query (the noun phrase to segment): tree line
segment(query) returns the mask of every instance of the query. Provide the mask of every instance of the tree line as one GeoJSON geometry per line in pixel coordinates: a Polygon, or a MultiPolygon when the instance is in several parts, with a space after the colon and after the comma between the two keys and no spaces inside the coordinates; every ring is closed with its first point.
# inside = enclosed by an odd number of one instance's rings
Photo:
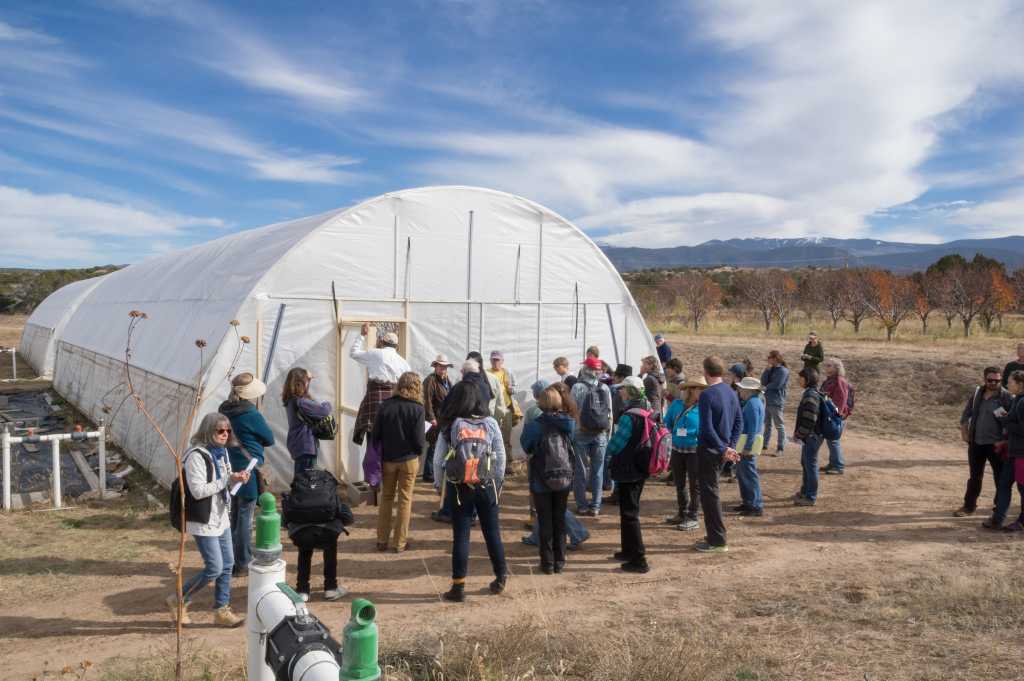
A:
{"type": "Polygon", "coordinates": [[[888,341],[907,319],[916,319],[921,325],[921,332],[927,334],[930,321],[937,316],[944,319],[948,328],[958,321],[966,338],[976,322],[989,332],[1008,313],[1021,311],[1024,306],[1024,268],[1009,273],[1001,262],[977,253],[970,261],[960,255],[954,254],[942,257],[924,271],[906,275],[895,274],[887,270],[871,268],[783,270],[777,269],[655,272],[650,271],[626,274],[627,283],[641,308],[648,314],[663,312],[682,315],[696,333],[710,313],[721,307],[756,310],[768,334],[775,327],[782,336],[795,314],[803,312],[809,320],[823,315],[831,320],[833,329],[843,322],[851,324],[856,334],[867,319],[876,319],[885,330],[888,341]]]}
{"type": "Polygon", "coordinates": [[[32,270],[22,269],[0,269],[0,314],[29,314],[50,294],[68,284],[81,280],[103,275],[119,269],[121,266],[107,265],[96,267],[77,269],[32,270]]]}

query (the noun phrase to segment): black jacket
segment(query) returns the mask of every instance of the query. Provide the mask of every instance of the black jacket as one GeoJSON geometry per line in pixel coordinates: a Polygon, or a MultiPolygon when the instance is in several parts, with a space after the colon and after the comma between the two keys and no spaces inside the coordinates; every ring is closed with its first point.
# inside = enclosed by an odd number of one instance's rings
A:
{"type": "Polygon", "coordinates": [[[477,387],[479,395],[479,400],[474,413],[480,415],[490,415],[490,401],[494,398],[489,381],[482,372],[470,372],[463,375],[462,381],[469,382],[477,387]]]}
{"type": "Polygon", "coordinates": [[[1024,457],[1024,397],[1016,395],[1011,406],[1008,410],[1009,414],[1000,421],[1004,425],[1008,438],[1008,448],[1010,457],[1015,458],[1020,458],[1024,457]]]}
{"type": "Polygon", "coordinates": [[[425,445],[425,413],[423,405],[415,401],[399,396],[394,396],[381,403],[374,424],[372,439],[380,443],[382,462],[402,462],[419,456],[425,445]]]}

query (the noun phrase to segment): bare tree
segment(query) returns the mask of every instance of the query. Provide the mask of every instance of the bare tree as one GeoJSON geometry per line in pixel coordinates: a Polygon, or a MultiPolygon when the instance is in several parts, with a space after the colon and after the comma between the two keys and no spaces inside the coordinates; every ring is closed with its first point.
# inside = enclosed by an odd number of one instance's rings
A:
{"type": "Polygon", "coordinates": [[[796,307],[798,298],[798,286],[796,280],[787,272],[779,270],[773,270],[766,275],[766,287],[770,296],[772,314],[778,321],[779,335],[785,335],[787,319],[796,307]]]}
{"type": "Polygon", "coordinates": [[[856,270],[841,270],[837,283],[840,287],[843,304],[842,318],[851,323],[855,333],[859,334],[862,322],[871,315],[871,311],[866,302],[865,288],[869,285],[864,271],[856,270]]]}
{"type": "Polygon", "coordinates": [[[846,275],[844,270],[823,272],[820,281],[820,288],[818,295],[822,306],[828,313],[832,321],[833,329],[837,328],[838,321],[842,319],[845,305],[844,287],[846,275]]]}
{"type": "Polygon", "coordinates": [[[826,272],[811,270],[800,279],[797,296],[797,308],[806,315],[808,324],[813,324],[814,315],[823,308],[823,299],[822,292],[825,287],[826,272]]]}
{"type": "Polygon", "coordinates": [[[920,319],[922,326],[922,334],[928,334],[928,319],[931,313],[937,309],[940,305],[941,282],[938,273],[918,272],[911,276],[914,297],[913,314],[920,319]]]}
{"type": "Polygon", "coordinates": [[[979,313],[983,327],[987,333],[991,331],[994,319],[999,319],[1001,324],[1002,316],[1006,313],[1014,310],[1017,303],[1017,297],[1012,283],[1005,275],[1001,269],[993,267],[988,270],[991,278],[990,293],[987,303],[979,313]]]}
{"type": "Polygon", "coordinates": [[[722,290],[711,278],[697,271],[689,271],[673,277],[669,282],[677,293],[682,304],[685,308],[695,333],[699,332],[700,323],[704,320],[708,313],[717,308],[722,300],[722,290]]]}
{"type": "Polygon", "coordinates": [[[897,276],[887,271],[871,270],[863,273],[862,285],[858,288],[870,313],[879,319],[886,330],[887,341],[891,341],[893,335],[902,321],[913,312],[915,301],[915,286],[910,279],[897,276]]]}
{"type": "Polygon", "coordinates": [[[758,270],[750,270],[737,273],[734,279],[734,285],[741,298],[746,301],[760,312],[765,326],[766,334],[770,332],[773,310],[771,291],[769,289],[766,273],[758,270]]]}

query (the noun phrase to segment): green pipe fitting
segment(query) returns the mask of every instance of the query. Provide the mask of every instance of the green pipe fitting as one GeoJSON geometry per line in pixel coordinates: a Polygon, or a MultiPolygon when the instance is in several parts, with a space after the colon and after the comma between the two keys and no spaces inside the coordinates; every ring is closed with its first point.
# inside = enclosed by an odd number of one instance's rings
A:
{"type": "Polygon", "coordinates": [[[351,618],[344,628],[342,646],[342,661],[340,677],[341,681],[375,681],[381,677],[381,670],[378,663],[378,628],[375,622],[376,608],[368,599],[355,599],[352,603],[351,618]]]}
{"type": "Polygon", "coordinates": [[[281,516],[276,510],[276,501],[274,495],[269,492],[264,492],[258,499],[260,511],[256,518],[255,542],[254,548],[262,553],[279,553],[283,550],[280,541],[281,516]]]}

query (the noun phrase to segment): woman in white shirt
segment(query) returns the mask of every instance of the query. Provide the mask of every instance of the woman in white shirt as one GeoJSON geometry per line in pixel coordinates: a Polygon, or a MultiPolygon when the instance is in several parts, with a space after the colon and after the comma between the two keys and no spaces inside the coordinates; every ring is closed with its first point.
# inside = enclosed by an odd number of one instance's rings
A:
{"type": "MultiPolygon", "coordinates": [[[[185,484],[186,530],[194,539],[204,562],[204,568],[185,582],[182,588],[182,624],[191,624],[187,609],[193,595],[211,582],[215,582],[214,603],[214,624],[218,626],[235,627],[245,620],[230,611],[230,584],[234,559],[230,523],[231,487],[237,482],[246,482],[250,474],[246,471],[232,472],[226,447],[237,444],[227,417],[219,413],[210,413],[203,418],[196,433],[191,437],[191,446],[183,458],[185,484]]],[[[173,618],[177,618],[178,606],[177,594],[173,594],[166,599],[173,618]]]]}

